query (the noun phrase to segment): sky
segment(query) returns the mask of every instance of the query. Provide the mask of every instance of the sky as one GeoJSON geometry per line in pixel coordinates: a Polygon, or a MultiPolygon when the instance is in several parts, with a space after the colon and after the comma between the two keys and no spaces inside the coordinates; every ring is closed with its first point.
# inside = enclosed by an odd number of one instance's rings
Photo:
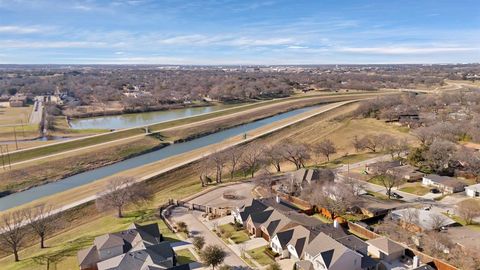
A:
{"type": "Polygon", "coordinates": [[[348,1],[332,0],[116,0],[0,0],[0,64],[192,64],[196,65],[303,64],[373,64],[420,63],[480,63],[480,5],[478,0],[354,0],[348,1]]]}

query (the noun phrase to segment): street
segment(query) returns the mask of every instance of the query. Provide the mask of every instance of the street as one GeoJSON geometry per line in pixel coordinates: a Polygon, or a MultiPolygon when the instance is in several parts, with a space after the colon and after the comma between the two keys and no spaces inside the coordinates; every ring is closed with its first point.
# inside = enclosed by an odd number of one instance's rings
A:
{"type": "Polygon", "coordinates": [[[177,207],[172,210],[171,215],[172,219],[176,222],[182,221],[186,223],[192,236],[200,235],[204,237],[206,245],[218,245],[222,247],[227,254],[227,256],[224,261],[225,264],[236,267],[247,267],[244,261],[240,258],[218,237],[211,231],[200,220],[202,212],[189,210],[185,208],[181,207],[177,207]]]}

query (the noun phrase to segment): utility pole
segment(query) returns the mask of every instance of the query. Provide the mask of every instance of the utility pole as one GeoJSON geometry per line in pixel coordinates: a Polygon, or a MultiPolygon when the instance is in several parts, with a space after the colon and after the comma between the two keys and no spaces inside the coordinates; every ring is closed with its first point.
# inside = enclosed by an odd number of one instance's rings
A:
{"type": "Polygon", "coordinates": [[[2,166],[5,171],[5,163],[3,151],[3,146],[0,145],[0,152],[2,159],[2,166]]]}
{"type": "Polygon", "coordinates": [[[25,140],[25,136],[24,127],[23,120],[21,120],[22,134],[22,135],[25,140]]]}
{"type": "MultiPolygon", "coordinates": [[[[15,126],[14,128],[13,126],[14,136],[16,148],[17,151],[18,149],[18,144],[17,139],[15,126]]],[[[7,147],[8,149],[8,146],[7,147]]]]}
{"type": "Polygon", "coordinates": [[[10,171],[11,169],[11,162],[10,155],[8,147],[8,143],[6,146],[7,155],[9,167],[10,171]]]}

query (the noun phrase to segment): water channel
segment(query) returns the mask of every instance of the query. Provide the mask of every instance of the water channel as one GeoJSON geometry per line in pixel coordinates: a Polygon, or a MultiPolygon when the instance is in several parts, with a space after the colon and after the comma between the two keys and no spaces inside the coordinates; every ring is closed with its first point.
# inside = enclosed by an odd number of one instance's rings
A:
{"type": "Polygon", "coordinates": [[[216,105],[218,106],[197,107],[150,112],[126,114],[118,115],[104,116],[85,118],[71,119],[69,123],[72,129],[118,129],[129,128],[148,125],[160,122],[178,119],[180,118],[189,117],[201,114],[208,113],[232,107],[232,105],[216,105]]]}
{"type": "Polygon", "coordinates": [[[320,105],[293,110],[247,124],[231,128],[189,141],[170,145],[161,149],[116,163],[72,176],[61,180],[36,187],[0,198],[0,211],[2,211],[51,195],[77,187],[98,180],[125,170],[132,169],[141,166],[196,149],[217,143],[234,136],[247,133],[252,130],[299,114],[319,107],[320,105]]]}

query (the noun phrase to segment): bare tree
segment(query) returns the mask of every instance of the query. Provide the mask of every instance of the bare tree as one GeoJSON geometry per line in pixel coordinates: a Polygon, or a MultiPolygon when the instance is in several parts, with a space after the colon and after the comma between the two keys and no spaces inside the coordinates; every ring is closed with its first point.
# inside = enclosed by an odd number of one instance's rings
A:
{"type": "Polygon", "coordinates": [[[428,148],[428,149],[425,153],[425,158],[430,168],[435,172],[440,173],[448,169],[450,163],[456,151],[456,146],[452,143],[448,141],[437,139],[439,140],[434,140],[428,148]]]}
{"type": "Polygon", "coordinates": [[[244,168],[250,172],[252,179],[254,176],[256,171],[260,166],[262,159],[263,152],[263,148],[258,145],[254,144],[250,144],[252,145],[247,146],[243,153],[242,158],[242,163],[244,168]]]}
{"type": "Polygon", "coordinates": [[[366,136],[361,139],[360,142],[363,147],[364,148],[369,150],[375,153],[382,144],[383,138],[382,140],[382,136],[376,135],[369,135],[371,136],[366,136]]]}
{"type": "Polygon", "coordinates": [[[222,181],[222,175],[226,162],[226,157],[224,153],[215,151],[210,157],[214,165],[215,169],[215,179],[217,183],[221,183],[222,181]]]}
{"type": "Polygon", "coordinates": [[[330,157],[331,155],[336,153],[337,151],[337,149],[335,145],[331,140],[327,139],[324,140],[319,143],[319,144],[314,147],[315,152],[316,152],[326,157],[327,161],[330,161],[330,157]]]}
{"type": "Polygon", "coordinates": [[[10,253],[14,255],[15,262],[19,262],[19,257],[18,253],[20,249],[24,247],[26,238],[29,236],[23,225],[24,220],[25,222],[24,216],[22,212],[17,211],[17,212],[8,213],[3,215],[2,218],[0,240],[0,250],[10,253]]]}
{"type": "Polygon", "coordinates": [[[355,135],[352,140],[352,145],[355,149],[355,150],[357,153],[364,149],[364,146],[361,141],[358,137],[359,136],[355,135]]]}
{"type": "Polygon", "coordinates": [[[343,182],[348,188],[348,190],[353,196],[358,197],[365,191],[366,187],[366,183],[362,181],[360,181],[354,178],[349,176],[345,176],[343,182]]]}
{"type": "Polygon", "coordinates": [[[24,210],[24,216],[26,221],[28,225],[40,238],[40,248],[45,248],[44,242],[46,235],[51,233],[59,226],[58,219],[53,216],[53,211],[52,207],[43,204],[32,209],[24,210]]]}
{"type": "Polygon", "coordinates": [[[265,149],[264,154],[265,160],[267,164],[270,164],[274,166],[277,172],[281,172],[281,163],[285,160],[283,154],[283,148],[281,144],[275,144],[277,145],[270,146],[265,149]]]}
{"type": "Polygon", "coordinates": [[[418,224],[419,220],[419,213],[417,209],[413,208],[408,208],[404,213],[404,214],[401,221],[402,221],[404,226],[408,229],[409,229],[413,226],[415,226],[418,224]]]}
{"type": "Polygon", "coordinates": [[[292,162],[296,167],[296,169],[299,169],[305,166],[306,161],[310,158],[310,156],[307,145],[302,143],[298,143],[291,140],[283,140],[283,141],[279,143],[282,144],[284,148],[282,152],[283,152],[283,155],[286,160],[292,162]]]}
{"type": "Polygon", "coordinates": [[[99,194],[97,198],[96,203],[97,207],[101,210],[117,209],[117,215],[119,218],[123,217],[122,211],[125,206],[131,203],[136,204],[141,204],[151,200],[153,194],[151,190],[142,187],[139,183],[135,183],[135,179],[128,177],[116,177],[110,181],[105,191],[99,194]]]}
{"type": "Polygon", "coordinates": [[[473,221],[475,218],[480,216],[480,204],[479,202],[475,200],[467,199],[457,204],[457,210],[460,217],[464,220],[467,225],[473,224],[473,221]]]}
{"type": "Polygon", "coordinates": [[[394,187],[398,187],[403,181],[402,177],[399,176],[392,172],[388,173],[389,172],[385,172],[383,173],[377,174],[376,178],[378,178],[380,183],[385,187],[387,196],[388,196],[388,199],[391,199],[393,186],[394,187]]]}
{"type": "Polygon", "coordinates": [[[431,230],[436,230],[438,231],[447,224],[447,220],[446,217],[441,214],[433,214],[431,215],[430,226],[431,230]]]}
{"type": "Polygon", "coordinates": [[[210,171],[212,167],[212,160],[210,156],[206,156],[208,157],[203,157],[203,159],[199,162],[200,170],[200,175],[199,177],[202,187],[208,186],[207,185],[210,181],[211,183],[210,172],[210,171]]]}
{"type": "Polygon", "coordinates": [[[337,184],[325,186],[320,184],[313,184],[306,188],[302,192],[302,196],[306,199],[312,204],[327,209],[332,215],[332,219],[336,216],[340,216],[344,214],[355,205],[356,202],[358,202],[356,197],[352,196],[349,191],[349,187],[344,184],[340,183],[335,183],[337,184]]]}
{"type": "Polygon", "coordinates": [[[227,150],[226,150],[225,154],[228,160],[229,160],[230,168],[230,178],[233,179],[238,165],[240,162],[242,158],[243,153],[242,148],[238,147],[232,147],[227,150]]]}

